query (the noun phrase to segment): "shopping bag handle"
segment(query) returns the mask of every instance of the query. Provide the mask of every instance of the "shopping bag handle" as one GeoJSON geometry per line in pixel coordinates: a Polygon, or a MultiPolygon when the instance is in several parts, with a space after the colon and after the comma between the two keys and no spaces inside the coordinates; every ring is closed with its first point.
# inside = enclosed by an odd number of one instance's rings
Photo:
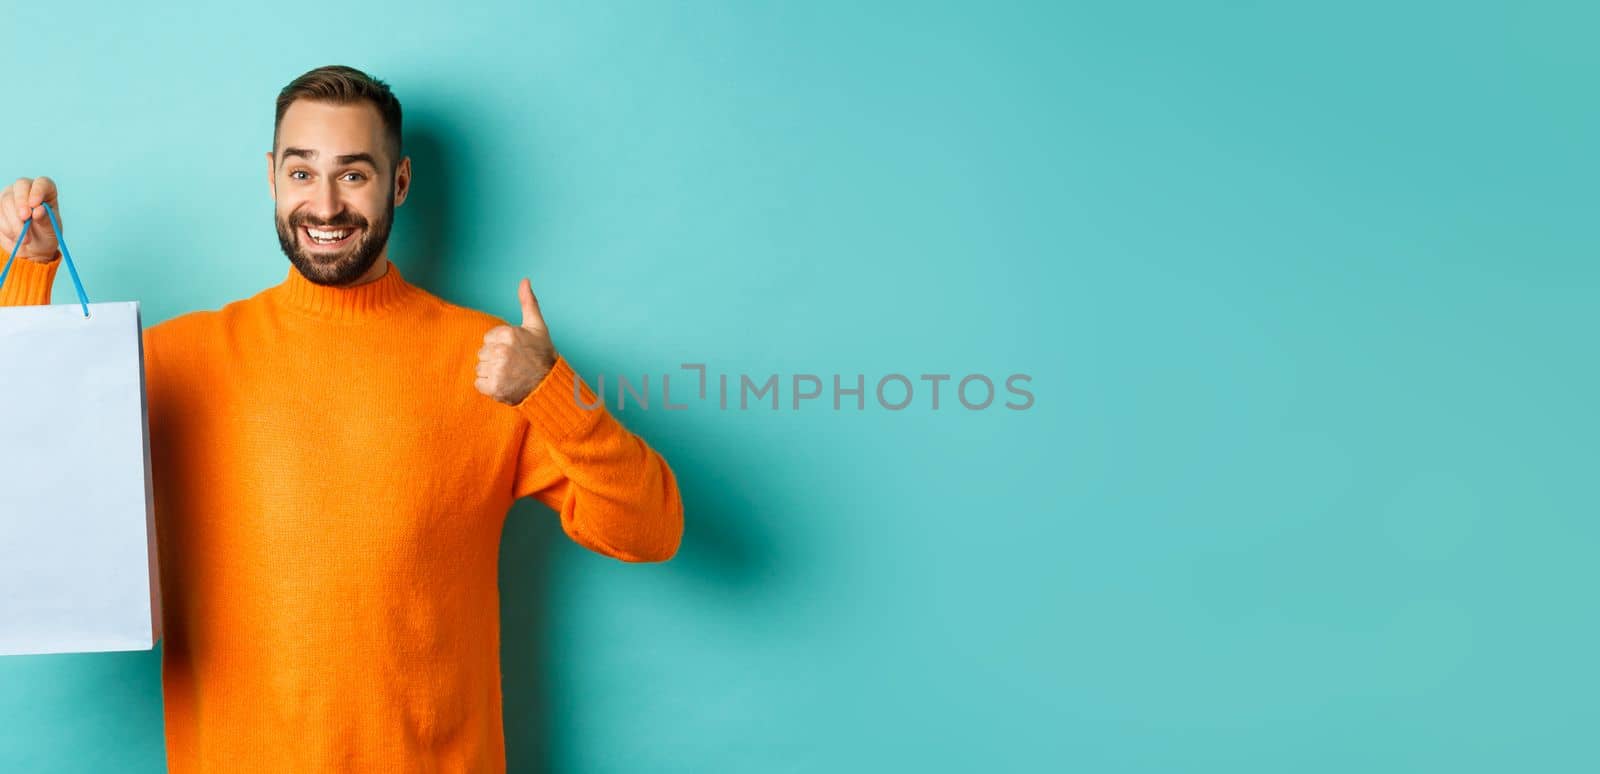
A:
{"type": "MultiPolygon", "coordinates": [[[[76,290],[85,318],[89,317],[87,296],[69,252],[53,210],[47,202],[42,204],[49,218],[53,230],[57,238],[59,247],[76,290]]],[[[6,277],[28,232],[32,220],[31,216],[23,222],[20,234],[0,275],[0,286],[3,286],[6,277]]]]}

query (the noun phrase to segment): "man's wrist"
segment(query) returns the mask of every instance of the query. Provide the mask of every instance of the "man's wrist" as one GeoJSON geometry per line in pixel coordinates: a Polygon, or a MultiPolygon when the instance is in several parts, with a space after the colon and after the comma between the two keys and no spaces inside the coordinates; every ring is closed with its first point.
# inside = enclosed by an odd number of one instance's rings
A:
{"type": "Polygon", "coordinates": [[[45,256],[36,256],[22,253],[18,253],[17,257],[23,259],[42,264],[48,264],[53,262],[62,256],[58,248],[52,253],[45,256]]]}

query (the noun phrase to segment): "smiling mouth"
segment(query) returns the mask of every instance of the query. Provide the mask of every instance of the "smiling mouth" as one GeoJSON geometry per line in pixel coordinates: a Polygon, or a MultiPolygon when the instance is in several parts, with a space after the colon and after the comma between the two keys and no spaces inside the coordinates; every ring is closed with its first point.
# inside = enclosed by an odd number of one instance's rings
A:
{"type": "Polygon", "coordinates": [[[352,227],[330,228],[303,226],[299,229],[309,243],[321,247],[339,247],[345,245],[357,233],[358,229],[352,227]]]}

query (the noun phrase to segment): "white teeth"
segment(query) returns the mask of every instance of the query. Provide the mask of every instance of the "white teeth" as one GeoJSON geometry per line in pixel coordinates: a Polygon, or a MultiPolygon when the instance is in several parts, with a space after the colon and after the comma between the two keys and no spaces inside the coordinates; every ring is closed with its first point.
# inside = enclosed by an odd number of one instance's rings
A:
{"type": "Polygon", "coordinates": [[[316,239],[326,241],[337,241],[344,238],[349,235],[350,230],[336,231],[326,231],[308,228],[307,231],[309,235],[316,239]]]}

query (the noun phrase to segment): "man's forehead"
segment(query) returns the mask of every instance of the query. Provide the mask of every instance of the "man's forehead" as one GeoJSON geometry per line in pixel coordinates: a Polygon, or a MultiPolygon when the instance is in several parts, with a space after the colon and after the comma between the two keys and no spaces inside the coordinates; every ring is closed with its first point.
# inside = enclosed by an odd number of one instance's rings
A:
{"type": "Polygon", "coordinates": [[[297,100],[286,111],[277,131],[278,145],[286,152],[291,148],[304,152],[295,154],[312,160],[365,153],[374,154],[381,152],[383,144],[383,121],[375,107],[366,102],[343,104],[297,100]]]}

